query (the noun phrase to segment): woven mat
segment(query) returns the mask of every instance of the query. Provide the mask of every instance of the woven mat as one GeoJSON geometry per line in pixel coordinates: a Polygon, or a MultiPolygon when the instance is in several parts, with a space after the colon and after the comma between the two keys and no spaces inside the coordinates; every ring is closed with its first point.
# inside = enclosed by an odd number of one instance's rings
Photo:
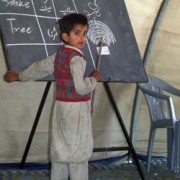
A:
{"type": "MultiPolygon", "coordinates": [[[[137,169],[137,166],[131,163],[131,164],[125,163],[127,164],[121,164],[117,162],[115,163],[110,164],[94,163],[90,163],[89,166],[89,180],[139,180],[141,179],[139,173],[137,169]]],[[[11,169],[9,170],[0,170],[0,180],[50,180],[49,176],[51,171],[47,170],[27,170],[11,169]]],[[[151,171],[149,175],[146,172],[146,162],[144,161],[140,161],[141,167],[142,170],[146,180],[167,180],[180,179],[176,177],[175,176],[175,175],[167,169],[166,165],[166,161],[163,159],[162,159],[153,160],[151,167],[151,171]]]]}

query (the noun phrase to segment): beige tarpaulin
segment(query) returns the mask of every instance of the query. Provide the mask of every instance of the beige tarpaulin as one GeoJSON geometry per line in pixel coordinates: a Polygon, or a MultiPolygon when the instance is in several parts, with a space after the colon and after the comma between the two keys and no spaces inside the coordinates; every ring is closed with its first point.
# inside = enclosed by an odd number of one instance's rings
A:
{"type": "MultiPolygon", "coordinates": [[[[3,56],[2,47],[0,47],[0,146],[0,162],[19,162],[22,157],[35,116],[47,82],[27,82],[23,83],[19,82],[8,84],[3,81],[3,75],[6,71],[5,61],[3,56]]],[[[146,73],[155,75],[165,80],[176,87],[180,89],[180,52],[179,48],[180,44],[180,25],[179,21],[180,17],[180,0],[170,0],[166,8],[155,40],[152,49],[146,73]]],[[[95,106],[93,114],[93,130],[95,147],[100,147],[123,146],[127,144],[123,134],[116,117],[115,113],[110,105],[104,89],[103,85],[99,83],[95,96],[95,106]]],[[[162,0],[125,0],[139,49],[142,57],[143,57],[154,20],[161,4],[162,0]]],[[[49,151],[50,127],[51,123],[50,119],[53,105],[54,89],[53,85],[52,85],[45,104],[28,156],[27,161],[38,162],[47,161],[49,158],[49,151]]],[[[109,83],[127,129],[129,132],[131,121],[131,114],[135,92],[136,84],[109,83]]],[[[137,135],[135,148],[137,153],[146,154],[149,131],[149,115],[143,99],[140,108],[140,112],[137,124],[136,136],[137,135]]],[[[158,130],[154,149],[154,155],[166,155],[166,130],[158,130]]],[[[122,154],[122,152],[94,153],[92,159],[104,158],[122,154]]],[[[180,99],[175,99],[175,106],[177,110],[177,117],[180,117],[180,99]]]]}

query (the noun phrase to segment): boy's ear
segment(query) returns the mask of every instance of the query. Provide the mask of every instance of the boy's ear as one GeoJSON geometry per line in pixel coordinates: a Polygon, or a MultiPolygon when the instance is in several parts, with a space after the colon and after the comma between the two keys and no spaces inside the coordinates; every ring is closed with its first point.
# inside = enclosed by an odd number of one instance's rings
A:
{"type": "Polygon", "coordinates": [[[69,37],[67,33],[62,33],[62,38],[66,43],[69,39],[69,37]]]}

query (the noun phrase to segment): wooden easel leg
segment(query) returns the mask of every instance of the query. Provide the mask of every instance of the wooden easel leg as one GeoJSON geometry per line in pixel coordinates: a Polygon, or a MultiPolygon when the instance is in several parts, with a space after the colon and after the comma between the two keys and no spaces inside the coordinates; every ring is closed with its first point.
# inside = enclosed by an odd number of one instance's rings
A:
{"type": "Polygon", "coordinates": [[[104,86],[107,93],[112,106],[115,112],[121,127],[127,142],[129,146],[129,151],[132,155],[135,162],[137,166],[137,168],[139,172],[140,176],[143,180],[145,179],[140,165],[139,161],[137,157],[137,155],[134,148],[129,136],[125,126],[122,118],[120,113],[118,109],[115,101],[110,88],[108,83],[106,82],[104,82],[104,86]]]}
{"type": "Polygon", "coordinates": [[[48,83],[47,81],[47,84],[45,88],[45,90],[40,103],[39,108],[37,112],[33,126],[31,130],[31,133],[30,133],[28,141],[23,155],[19,168],[22,169],[24,168],[24,164],[26,160],[31,144],[31,143],[33,139],[34,134],[36,130],[36,128],[38,124],[41,113],[44,106],[45,101],[49,91],[51,84],[50,80],[48,83]]]}

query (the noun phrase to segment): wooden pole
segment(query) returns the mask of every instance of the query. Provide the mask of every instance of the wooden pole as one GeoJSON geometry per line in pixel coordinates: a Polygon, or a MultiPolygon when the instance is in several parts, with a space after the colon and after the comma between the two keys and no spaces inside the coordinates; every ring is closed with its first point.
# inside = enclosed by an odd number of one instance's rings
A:
{"type": "Polygon", "coordinates": [[[101,55],[103,43],[103,37],[101,37],[100,44],[98,57],[96,70],[97,69],[98,71],[100,66],[101,60],[101,55]]]}

